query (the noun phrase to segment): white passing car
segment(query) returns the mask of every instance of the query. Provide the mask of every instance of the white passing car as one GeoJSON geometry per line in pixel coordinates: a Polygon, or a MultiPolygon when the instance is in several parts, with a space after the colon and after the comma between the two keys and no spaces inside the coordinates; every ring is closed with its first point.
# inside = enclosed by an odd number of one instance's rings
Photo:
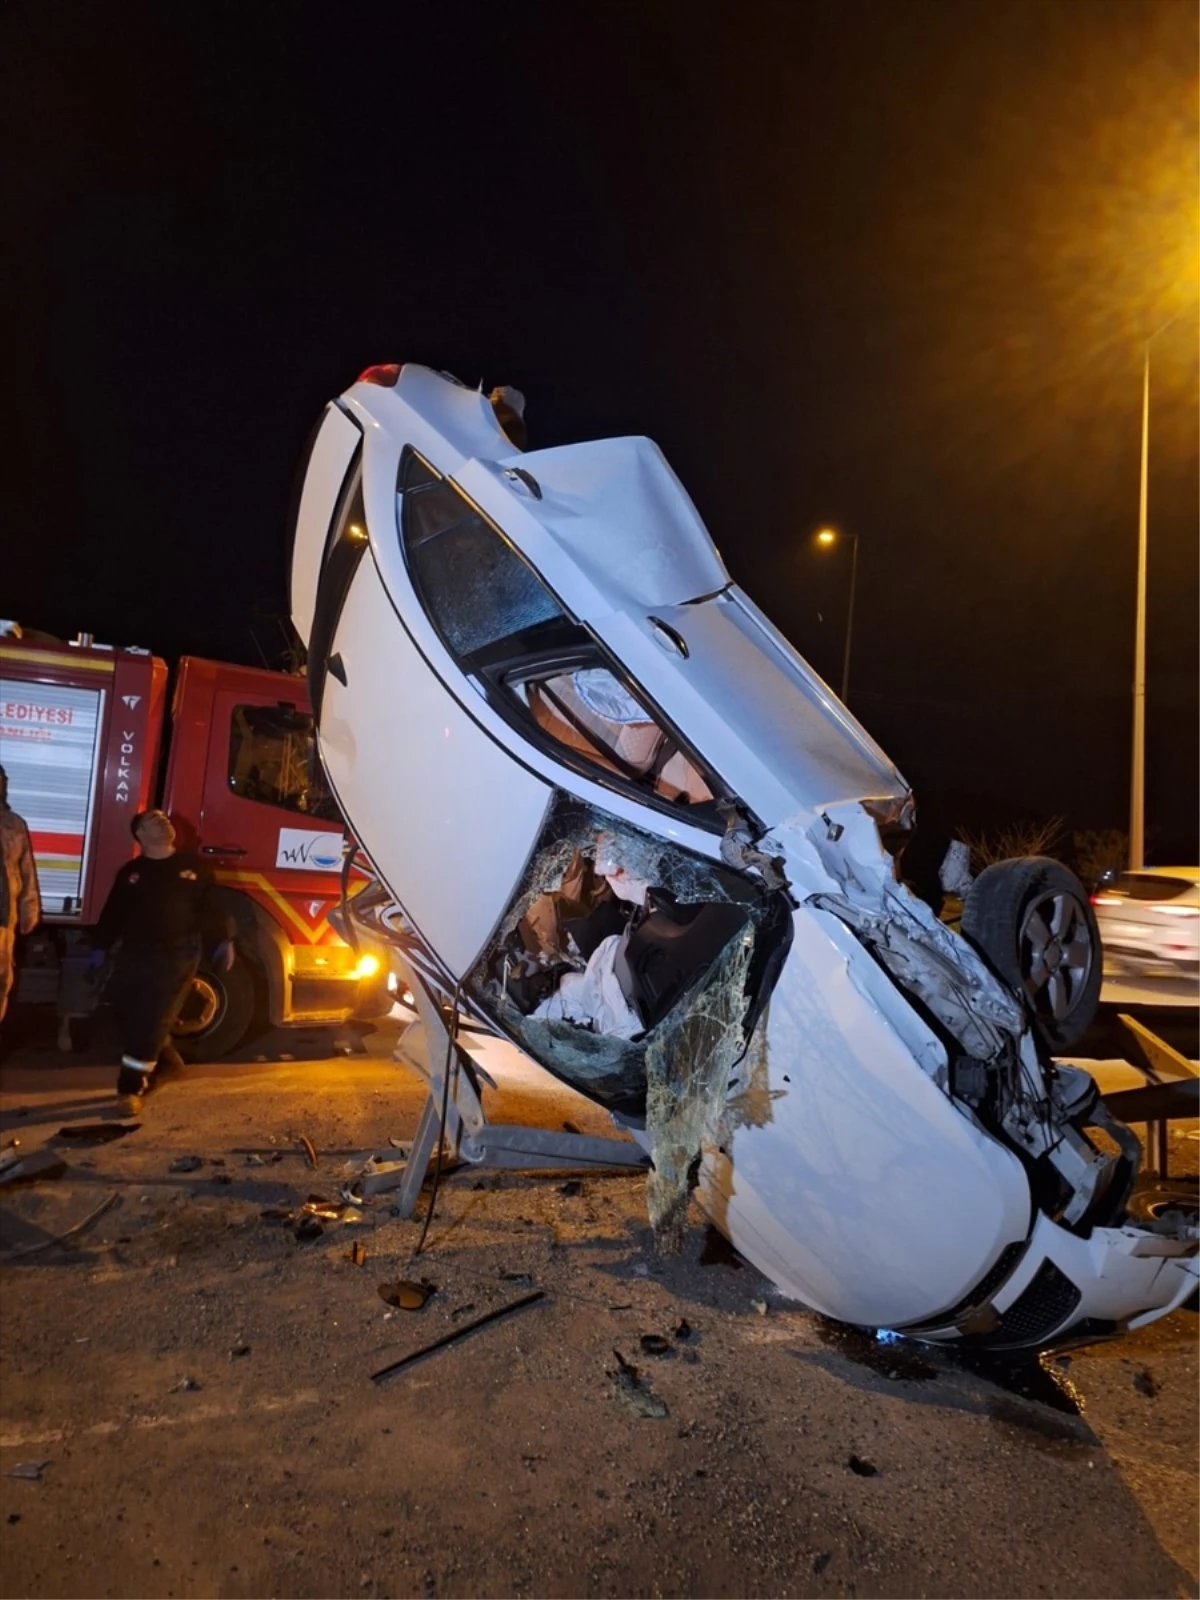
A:
{"type": "Polygon", "coordinates": [[[1107,1114],[1088,1075],[1051,1062],[1090,1019],[1101,974],[1094,919],[1079,881],[1053,861],[1026,859],[991,868],[970,889],[959,936],[902,884],[898,861],[914,813],[907,785],[889,759],[732,580],[687,494],[651,441],[628,437],[522,453],[484,394],[420,366],[373,368],[327,408],[310,444],[297,505],[290,587],[326,772],[343,812],[442,994],[613,1114],[651,1154],[650,1216],[664,1234],[679,1226],[691,1192],[732,1244],[789,1295],[849,1323],[1012,1351],[1088,1341],[1161,1316],[1196,1287],[1196,1229],[1186,1222],[1140,1227],[1126,1213],[1138,1142],[1107,1114]]]}
{"type": "Polygon", "coordinates": [[[1106,959],[1114,973],[1151,976],[1195,977],[1200,971],[1200,867],[1157,867],[1125,872],[1092,896],[1106,959]]]}

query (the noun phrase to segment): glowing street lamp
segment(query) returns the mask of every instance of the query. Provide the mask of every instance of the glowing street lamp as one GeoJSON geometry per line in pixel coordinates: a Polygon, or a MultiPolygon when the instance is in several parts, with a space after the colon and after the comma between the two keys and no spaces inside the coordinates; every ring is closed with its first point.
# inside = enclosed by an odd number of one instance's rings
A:
{"type": "Polygon", "coordinates": [[[816,544],[825,548],[835,547],[843,537],[848,538],[851,545],[851,560],[849,590],[840,697],[843,703],[848,705],[849,674],[856,584],[858,549],[859,540],[856,534],[842,536],[836,529],[827,526],[819,529],[815,535],[816,544]]]}

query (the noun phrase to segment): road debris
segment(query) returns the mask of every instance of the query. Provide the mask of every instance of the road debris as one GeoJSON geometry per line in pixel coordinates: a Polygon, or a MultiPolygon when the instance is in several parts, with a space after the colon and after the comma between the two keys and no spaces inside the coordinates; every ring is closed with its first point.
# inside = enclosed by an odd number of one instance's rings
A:
{"type": "Polygon", "coordinates": [[[230,1361],[247,1356],[250,1352],[251,1347],[239,1337],[238,1337],[229,1351],[229,1357],[230,1361]]]}
{"type": "Polygon", "coordinates": [[[639,1344],[643,1353],[652,1356],[662,1356],[673,1354],[673,1348],[670,1340],[663,1335],[652,1333],[647,1333],[640,1336],[639,1344]]]}
{"type": "Polygon", "coordinates": [[[379,1370],[371,1375],[371,1382],[380,1383],[400,1373],[440,1350],[467,1337],[479,1329],[545,1299],[545,1290],[536,1290],[531,1293],[485,1314],[379,1370]]]}
{"type": "Polygon", "coordinates": [[[1159,1392],[1159,1386],[1152,1372],[1147,1368],[1143,1368],[1134,1374],[1132,1381],[1134,1388],[1141,1394],[1149,1398],[1154,1398],[1159,1392]]]}
{"type": "Polygon", "coordinates": [[[185,1375],[177,1382],[171,1386],[170,1393],[199,1391],[202,1385],[191,1377],[185,1375]]]}
{"type": "Polygon", "coordinates": [[[581,1180],[575,1179],[569,1179],[559,1185],[557,1192],[561,1195],[569,1197],[577,1196],[582,1192],[583,1186],[581,1180]]]}
{"type": "Polygon", "coordinates": [[[674,1330],[673,1337],[678,1342],[688,1342],[692,1337],[694,1331],[686,1319],[681,1319],[674,1330]]]}
{"type": "Polygon", "coordinates": [[[361,1266],[365,1264],[366,1258],[366,1250],[364,1245],[360,1241],[355,1241],[347,1254],[347,1258],[356,1266],[361,1266]]]}
{"type": "Polygon", "coordinates": [[[307,1215],[302,1217],[294,1232],[294,1237],[297,1242],[310,1242],[322,1236],[324,1232],[324,1228],[321,1222],[311,1215],[307,1215]]]}
{"type": "Polygon", "coordinates": [[[101,1216],[118,1203],[119,1195],[114,1193],[109,1196],[72,1227],[53,1237],[18,1250],[6,1252],[2,1258],[6,1262],[36,1254],[68,1241],[82,1232],[101,1216]]]}
{"type": "Polygon", "coordinates": [[[50,1459],[45,1460],[24,1462],[7,1471],[4,1475],[13,1478],[34,1481],[40,1481],[44,1471],[51,1463],[50,1459]]]}
{"type": "Polygon", "coordinates": [[[176,1174],[190,1173],[199,1170],[204,1164],[203,1159],[197,1155],[186,1155],[177,1158],[171,1162],[168,1169],[169,1173],[176,1174]]]}
{"type": "Polygon", "coordinates": [[[641,1377],[639,1369],[623,1357],[620,1352],[614,1349],[618,1367],[616,1372],[608,1374],[612,1380],[612,1393],[617,1400],[637,1416],[645,1419],[658,1420],[666,1418],[670,1413],[664,1401],[652,1393],[649,1383],[641,1377]]]}
{"type": "Polygon", "coordinates": [[[847,1464],[849,1470],[859,1476],[866,1477],[878,1476],[879,1470],[869,1459],[853,1454],[849,1458],[847,1464]]]}
{"type": "Polygon", "coordinates": [[[319,1165],[319,1156],[313,1143],[305,1134],[299,1134],[298,1138],[310,1167],[315,1170],[319,1165]]]}
{"type": "Polygon", "coordinates": [[[414,1311],[421,1310],[433,1295],[437,1293],[437,1286],[429,1280],[398,1280],[379,1284],[376,1289],[380,1297],[386,1303],[399,1309],[414,1311]]]}
{"type": "Polygon", "coordinates": [[[0,1162],[0,1186],[14,1187],[20,1184],[54,1180],[62,1177],[67,1169],[65,1161],[48,1146],[40,1146],[26,1155],[6,1158],[0,1162]]]}
{"type": "Polygon", "coordinates": [[[57,1138],[90,1144],[101,1144],[111,1142],[139,1130],[142,1125],[136,1121],[131,1123],[111,1122],[100,1122],[65,1125],[58,1130],[57,1138]]]}

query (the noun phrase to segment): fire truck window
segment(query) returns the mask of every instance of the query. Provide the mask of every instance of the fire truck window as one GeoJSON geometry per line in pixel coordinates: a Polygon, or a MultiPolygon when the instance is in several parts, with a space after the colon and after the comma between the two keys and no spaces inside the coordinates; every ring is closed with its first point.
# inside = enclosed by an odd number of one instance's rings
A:
{"type": "Polygon", "coordinates": [[[324,780],[317,756],[312,717],[289,707],[236,705],[232,714],[228,775],[230,790],[245,799],[325,820],[341,820],[324,780]]]}

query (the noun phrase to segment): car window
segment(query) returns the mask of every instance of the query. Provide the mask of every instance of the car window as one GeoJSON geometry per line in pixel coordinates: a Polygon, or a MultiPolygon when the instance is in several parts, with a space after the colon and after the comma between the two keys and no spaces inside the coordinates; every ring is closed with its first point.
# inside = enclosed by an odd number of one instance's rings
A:
{"type": "Polygon", "coordinates": [[[1183,878],[1175,878],[1159,874],[1124,873],[1113,887],[1113,892],[1127,899],[1148,902],[1172,900],[1196,885],[1183,878]]]}
{"type": "Polygon", "coordinates": [[[523,675],[511,685],[539,728],[564,747],[638,787],[650,789],[657,797],[687,806],[712,802],[714,793],[695,764],[682,752],[673,736],[663,728],[607,666],[590,665],[567,670],[553,670],[541,675],[523,675]]]}
{"type": "Polygon", "coordinates": [[[405,450],[400,472],[400,520],[404,550],[412,581],[425,610],[453,654],[467,659],[487,646],[529,628],[564,616],[561,606],[521,556],[449,480],[439,478],[413,450],[405,450]]]}
{"type": "Polygon", "coordinates": [[[312,717],[291,707],[251,705],[236,705],[231,718],[228,776],[229,788],[241,798],[327,820],[342,820],[326,785],[317,755],[312,717]]]}
{"type": "Polygon", "coordinates": [[[719,826],[713,786],[678,741],[607,661],[600,645],[566,610],[526,560],[451,481],[442,477],[411,447],[402,455],[398,483],[401,540],[414,589],[444,643],[486,698],[525,734],[553,747],[574,768],[613,783],[659,805],[709,807],[705,825],[719,826]]]}

